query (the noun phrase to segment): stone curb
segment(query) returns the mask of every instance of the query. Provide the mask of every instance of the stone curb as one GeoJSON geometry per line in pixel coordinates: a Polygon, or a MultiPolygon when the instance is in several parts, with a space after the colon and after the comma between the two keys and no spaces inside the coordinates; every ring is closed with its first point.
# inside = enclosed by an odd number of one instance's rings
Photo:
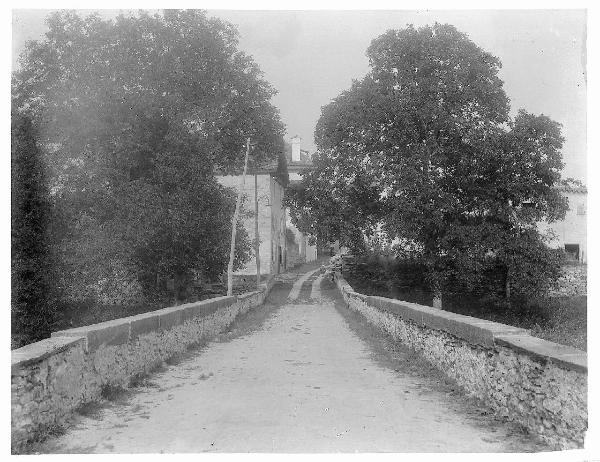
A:
{"type": "Polygon", "coordinates": [[[83,342],[86,351],[92,352],[104,345],[121,345],[147,333],[165,331],[182,324],[188,320],[211,315],[221,308],[249,298],[262,293],[268,293],[274,283],[272,277],[259,290],[242,294],[238,296],[223,296],[161,309],[128,317],[111,320],[95,324],[53,332],[50,338],[37,342],[32,343],[11,351],[11,370],[15,373],[22,367],[42,360],[68,348],[78,342],[83,342]]]}
{"type": "Polygon", "coordinates": [[[170,357],[201,338],[211,338],[223,327],[229,325],[238,314],[261,304],[274,283],[270,279],[258,290],[235,297],[220,297],[173,307],[169,307],[142,314],[77,328],[54,332],[50,338],[27,345],[11,352],[11,446],[13,453],[20,451],[30,439],[49,425],[62,425],[64,416],[70,414],[78,405],[100,398],[103,384],[123,385],[137,373],[144,372],[161,360],[170,357]],[[199,322],[215,313],[214,321],[206,327],[199,322]],[[117,345],[113,348],[100,348],[105,345],[117,345]],[[136,338],[148,339],[139,343],[136,338]]]}
{"type": "Polygon", "coordinates": [[[527,330],[521,328],[445,311],[435,308],[408,302],[375,296],[368,296],[355,292],[338,271],[335,276],[337,286],[345,297],[354,297],[359,298],[369,305],[379,309],[429,328],[443,331],[472,343],[488,347],[503,346],[527,355],[536,360],[543,362],[550,361],[564,368],[587,373],[587,352],[531,336],[527,330]]]}
{"type": "Polygon", "coordinates": [[[14,375],[23,367],[40,361],[53,355],[66,350],[72,347],[78,343],[84,344],[86,339],[82,336],[74,337],[57,337],[49,338],[30,344],[24,346],[11,352],[11,374],[14,375]]]}
{"type": "Polygon", "coordinates": [[[168,324],[172,327],[194,318],[209,316],[222,307],[235,303],[237,298],[224,296],[205,300],[198,302],[194,302],[132,316],[55,332],[51,334],[51,338],[60,337],[86,337],[86,351],[94,351],[104,345],[121,345],[144,334],[161,330],[160,321],[162,316],[164,326],[168,324]],[[179,315],[173,314],[179,311],[179,315]]]}

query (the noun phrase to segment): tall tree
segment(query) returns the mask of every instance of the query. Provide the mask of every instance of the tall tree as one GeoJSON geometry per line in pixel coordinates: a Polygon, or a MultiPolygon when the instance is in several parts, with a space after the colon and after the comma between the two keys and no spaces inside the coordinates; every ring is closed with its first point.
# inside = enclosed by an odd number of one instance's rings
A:
{"type": "MultiPolygon", "coordinates": [[[[114,20],[103,20],[97,15],[82,17],[66,11],[49,16],[46,40],[29,43],[13,78],[13,103],[21,112],[32,115],[50,172],[50,191],[63,220],[62,252],[68,285],[81,295],[96,282],[123,271],[134,276],[148,290],[159,280],[174,277],[183,283],[197,272],[211,278],[223,272],[227,264],[227,244],[219,242],[230,233],[235,196],[215,182],[214,171],[239,171],[243,163],[244,141],[249,135],[255,144],[253,163],[275,157],[282,148],[283,126],[270,100],[275,92],[251,58],[237,49],[238,35],[233,26],[196,10],[167,10],[161,14],[120,15],[114,20]]],[[[239,230],[237,265],[249,257],[250,247],[244,230],[239,230]]]]}
{"type": "Polygon", "coordinates": [[[13,114],[11,126],[11,172],[12,176],[11,205],[11,322],[14,347],[48,336],[57,320],[56,299],[57,290],[52,263],[50,227],[49,226],[52,212],[43,161],[35,139],[31,122],[28,118],[13,114]]]}
{"type": "Polygon", "coordinates": [[[535,116],[521,111],[513,121],[509,116],[509,102],[498,74],[500,61],[480,48],[452,26],[436,24],[432,26],[389,31],[373,41],[367,51],[371,67],[369,74],[323,108],[314,136],[320,153],[316,158],[315,169],[304,177],[306,190],[292,198],[294,219],[307,230],[316,230],[351,244],[355,243],[358,230],[367,235],[375,230],[382,230],[402,247],[416,253],[428,269],[428,278],[434,292],[457,287],[492,292],[497,289],[485,278],[491,268],[501,268],[505,276],[504,288],[533,288],[540,291],[558,272],[555,255],[543,245],[543,237],[536,231],[536,221],[563,217],[566,204],[555,187],[560,180],[562,138],[559,125],[545,116],[535,116]],[[358,189],[360,200],[348,200],[358,189]],[[310,218],[326,216],[330,219],[319,222],[310,218]],[[332,191],[327,200],[321,199],[325,191],[332,191]]]}

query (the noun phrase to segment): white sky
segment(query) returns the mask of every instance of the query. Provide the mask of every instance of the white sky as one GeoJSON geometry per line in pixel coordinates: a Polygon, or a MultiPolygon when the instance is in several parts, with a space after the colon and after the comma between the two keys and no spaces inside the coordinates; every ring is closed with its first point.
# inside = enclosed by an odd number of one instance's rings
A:
{"type": "MultiPolygon", "coordinates": [[[[501,59],[503,67],[499,76],[505,81],[505,90],[510,99],[513,114],[521,107],[535,114],[542,113],[561,123],[566,140],[563,152],[565,164],[564,174],[587,182],[586,155],[586,85],[585,74],[586,14],[584,10],[531,10],[369,11],[258,11],[209,10],[209,14],[229,21],[237,25],[241,35],[240,48],[254,57],[268,80],[279,92],[272,101],[280,110],[289,138],[296,134],[302,136],[304,149],[314,150],[313,133],[322,106],[350,86],[352,79],[362,78],[369,69],[365,52],[371,40],[391,28],[404,28],[408,23],[417,26],[437,22],[453,24],[482,48],[501,59]]],[[[46,29],[44,20],[49,10],[16,10],[13,14],[13,68],[26,40],[42,38],[46,29]]],[[[101,12],[108,17],[115,15],[115,10],[101,12]]]]}

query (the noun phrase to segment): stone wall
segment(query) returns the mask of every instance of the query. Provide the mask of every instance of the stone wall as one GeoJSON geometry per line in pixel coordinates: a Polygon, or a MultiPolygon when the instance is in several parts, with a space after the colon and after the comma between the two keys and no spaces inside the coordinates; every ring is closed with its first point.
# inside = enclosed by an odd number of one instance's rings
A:
{"type": "Polygon", "coordinates": [[[64,425],[75,409],[88,402],[100,399],[103,390],[109,387],[127,387],[132,378],[148,372],[168,358],[185,351],[189,346],[211,338],[230,324],[236,316],[262,304],[273,283],[272,278],[261,290],[232,297],[220,297],[168,308],[92,325],[56,332],[49,338],[12,351],[11,366],[11,440],[13,452],[19,452],[32,438],[50,428],[64,425]]]}
{"type": "Polygon", "coordinates": [[[565,244],[575,244],[579,245],[579,261],[587,263],[587,189],[578,189],[567,191],[560,193],[567,198],[569,207],[563,220],[557,221],[551,223],[543,222],[538,223],[538,228],[543,234],[551,232],[553,238],[549,244],[552,248],[565,248],[565,244]]]}
{"type": "Polygon", "coordinates": [[[562,271],[562,275],[558,282],[558,288],[549,291],[549,296],[553,297],[556,296],[568,296],[587,295],[587,265],[571,265],[569,266],[563,266],[562,271]]]}
{"type": "Polygon", "coordinates": [[[443,311],[435,308],[396,300],[356,293],[340,274],[336,273],[337,284],[349,308],[360,313],[371,323],[390,335],[393,339],[418,351],[429,361],[458,383],[469,393],[485,401],[500,415],[522,425],[557,449],[577,448],[583,445],[587,424],[587,354],[579,350],[532,337],[526,330],[485,320],[443,311]]]}

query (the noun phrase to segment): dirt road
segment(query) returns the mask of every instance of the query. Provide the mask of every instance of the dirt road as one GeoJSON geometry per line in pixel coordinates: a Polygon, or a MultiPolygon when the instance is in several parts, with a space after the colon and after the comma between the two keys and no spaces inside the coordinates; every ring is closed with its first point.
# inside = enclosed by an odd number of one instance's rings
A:
{"type": "Polygon", "coordinates": [[[216,340],[152,374],[145,383],[101,406],[89,407],[65,434],[51,439],[37,448],[37,452],[159,453],[192,452],[466,452],[527,451],[544,449],[507,425],[497,422],[409,352],[397,349],[391,353],[381,334],[374,332],[344,307],[334,286],[317,271],[302,279],[299,273],[296,278],[277,283],[265,305],[237,321],[229,332],[221,334],[216,340]]]}

